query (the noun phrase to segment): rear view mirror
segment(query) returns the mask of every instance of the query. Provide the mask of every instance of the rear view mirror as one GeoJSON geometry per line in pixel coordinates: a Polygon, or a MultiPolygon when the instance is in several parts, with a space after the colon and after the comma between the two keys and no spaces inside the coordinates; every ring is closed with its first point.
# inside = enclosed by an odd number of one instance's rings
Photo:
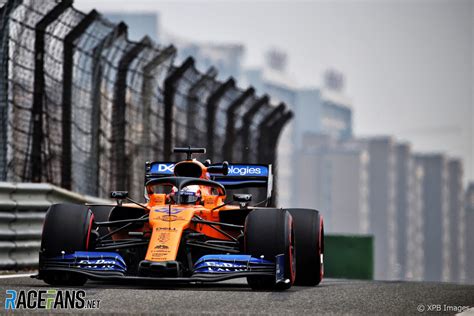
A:
{"type": "Polygon", "coordinates": [[[233,196],[233,200],[237,202],[250,202],[252,199],[252,195],[250,194],[234,194],[233,196]]]}
{"type": "Polygon", "coordinates": [[[113,191],[110,193],[110,197],[116,199],[126,199],[128,196],[128,191],[113,191]]]}
{"type": "Polygon", "coordinates": [[[216,165],[207,167],[207,171],[210,173],[227,175],[228,173],[229,167],[229,163],[226,161],[224,161],[221,166],[216,165]]]}

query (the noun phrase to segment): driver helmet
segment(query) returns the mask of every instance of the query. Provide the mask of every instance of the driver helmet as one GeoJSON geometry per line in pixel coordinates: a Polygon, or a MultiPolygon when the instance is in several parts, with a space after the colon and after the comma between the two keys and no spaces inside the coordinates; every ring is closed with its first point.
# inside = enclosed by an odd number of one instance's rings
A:
{"type": "Polygon", "coordinates": [[[172,201],[176,203],[185,204],[198,204],[201,199],[201,191],[199,185],[191,185],[184,187],[178,194],[178,190],[174,185],[169,195],[172,201]]]}

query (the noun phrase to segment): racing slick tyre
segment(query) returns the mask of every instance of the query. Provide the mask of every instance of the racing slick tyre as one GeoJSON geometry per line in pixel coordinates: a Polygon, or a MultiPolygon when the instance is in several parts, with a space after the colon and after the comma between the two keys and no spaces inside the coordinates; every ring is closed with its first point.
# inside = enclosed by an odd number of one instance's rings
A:
{"type": "Polygon", "coordinates": [[[323,278],[324,270],[323,258],[324,248],[324,230],[323,219],[317,210],[309,209],[288,209],[294,221],[296,252],[296,276],[295,285],[302,286],[314,286],[319,284],[323,278]]]}
{"type": "Polygon", "coordinates": [[[42,236],[40,256],[40,273],[46,283],[53,285],[66,285],[73,286],[82,285],[87,281],[86,277],[76,273],[66,272],[58,273],[60,272],[49,273],[46,271],[41,271],[43,257],[44,258],[60,256],[62,253],[69,254],[78,251],[84,251],[89,250],[91,239],[91,229],[93,225],[94,215],[87,206],[75,204],[54,204],[48,210],[45,218],[42,236]]]}
{"type": "Polygon", "coordinates": [[[245,222],[245,252],[255,258],[263,258],[274,262],[276,255],[283,254],[285,259],[284,270],[284,277],[285,281],[277,284],[275,276],[252,276],[247,278],[249,286],[253,289],[273,289],[282,290],[290,288],[294,282],[295,278],[295,249],[293,225],[293,219],[288,211],[281,209],[256,209],[249,213],[245,222]]]}

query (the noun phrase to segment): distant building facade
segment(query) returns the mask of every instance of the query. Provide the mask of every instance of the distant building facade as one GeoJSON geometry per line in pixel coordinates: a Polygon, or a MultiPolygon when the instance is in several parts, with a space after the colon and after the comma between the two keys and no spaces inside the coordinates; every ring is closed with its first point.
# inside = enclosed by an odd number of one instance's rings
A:
{"type": "Polygon", "coordinates": [[[369,205],[369,233],[374,234],[375,256],[375,261],[374,278],[383,280],[397,279],[399,275],[397,264],[398,237],[396,212],[397,208],[396,199],[397,190],[396,149],[396,144],[393,138],[389,137],[377,137],[364,140],[367,144],[370,159],[369,168],[369,188],[370,192],[369,205]]]}
{"type": "Polygon", "coordinates": [[[297,153],[301,150],[304,135],[308,133],[332,136],[335,140],[347,139],[352,136],[352,111],[349,100],[345,97],[340,89],[343,85],[335,85],[325,88],[305,88],[298,86],[295,82],[286,72],[286,55],[278,51],[271,51],[266,54],[266,66],[262,68],[244,70],[243,81],[261,91],[272,96],[272,102],[284,102],[290,107],[294,114],[293,118],[285,128],[279,141],[277,162],[278,176],[277,180],[278,200],[278,205],[283,206],[297,205],[295,188],[301,179],[293,176],[299,167],[294,165],[297,153]]]}
{"type": "Polygon", "coordinates": [[[465,262],[465,268],[464,275],[461,276],[461,281],[467,283],[474,284],[474,245],[473,247],[474,239],[474,182],[471,182],[468,186],[465,195],[465,212],[463,218],[463,223],[465,223],[463,228],[465,233],[462,242],[464,243],[465,255],[466,253],[465,262]]]}
{"type": "Polygon", "coordinates": [[[423,276],[423,241],[422,192],[423,168],[415,162],[410,145],[406,143],[396,145],[396,200],[397,250],[397,273],[396,278],[412,280],[422,280],[423,276]]]}
{"type": "Polygon", "coordinates": [[[430,281],[449,281],[451,264],[449,201],[448,176],[448,169],[447,158],[441,154],[420,154],[416,156],[416,161],[423,166],[424,171],[423,188],[423,220],[424,226],[423,230],[424,238],[423,248],[424,254],[424,275],[423,280],[430,281]]]}
{"type": "Polygon", "coordinates": [[[295,195],[296,201],[296,207],[321,209],[325,216],[325,229],[328,233],[349,234],[367,234],[369,225],[368,220],[368,170],[369,158],[368,153],[365,149],[358,146],[347,146],[336,141],[328,135],[314,134],[309,133],[304,136],[301,148],[296,154],[296,162],[300,167],[296,175],[299,180],[296,185],[295,195]]]}
{"type": "Polygon", "coordinates": [[[411,158],[411,149],[409,144],[398,144],[396,147],[396,175],[397,173],[396,182],[396,215],[398,236],[397,245],[397,254],[398,256],[397,261],[399,273],[399,276],[405,276],[407,268],[406,266],[407,260],[407,254],[406,247],[408,240],[408,236],[407,225],[410,206],[410,200],[409,191],[413,162],[411,158]]]}
{"type": "MultiPolygon", "coordinates": [[[[405,188],[405,191],[408,196],[408,208],[406,212],[406,236],[402,238],[407,240],[404,245],[399,241],[399,251],[405,251],[405,255],[401,255],[405,260],[404,274],[400,273],[400,279],[418,281],[422,281],[424,276],[424,250],[423,248],[424,242],[423,201],[423,188],[424,170],[422,166],[418,164],[412,156],[411,159],[411,165],[409,171],[409,179],[408,187],[405,188]]],[[[401,260],[400,255],[398,260],[401,260]]]]}
{"type": "Polygon", "coordinates": [[[190,41],[182,40],[175,38],[167,38],[168,41],[177,47],[177,51],[176,62],[179,64],[191,55],[195,59],[197,68],[204,72],[213,66],[217,71],[217,78],[221,80],[227,80],[229,77],[240,78],[242,74],[242,63],[245,51],[244,46],[240,44],[217,44],[197,43],[190,41]]]}
{"type": "Polygon", "coordinates": [[[463,166],[461,160],[457,159],[450,159],[447,164],[448,172],[448,186],[449,196],[448,209],[450,225],[449,229],[450,247],[450,266],[448,280],[455,282],[460,282],[464,276],[466,257],[466,250],[464,240],[465,228],[463,219],[465,216],[463,178],[463,166]]]}

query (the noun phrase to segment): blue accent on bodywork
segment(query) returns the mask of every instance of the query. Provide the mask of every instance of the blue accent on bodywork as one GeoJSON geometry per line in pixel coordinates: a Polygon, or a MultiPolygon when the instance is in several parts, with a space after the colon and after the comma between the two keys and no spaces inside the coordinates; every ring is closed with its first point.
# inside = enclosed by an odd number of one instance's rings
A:
{"type": "Polygon", "coordinates": [[[72,254],[66,254],[64,255],[46,259],[47,264],[62,265],[67,267],[98,271],[112,271],[124,273],[127,271],[127,266],[123,258],[118,253],[112,252],[99,252],[77,251],[72,254]]]}
{"type": "Polygon", "coordinates": [[[263,259],[251,257],[250,255],[205,255],[196,262],[194,266],[194,273],[220,273],[241,272],[245,272],[252,271],[253,268],[273,268],[276,266],[273,262],[263,259]]]}
{"type": "Polygon", "coordinates": [[[211,179],[223,185],[227,189],[237,189],[253,187],[262,187],[267,189],[267,198],[270,199],[272,194],[273,180],[271,169],[271,165],[245,164],[230,164],[227,175],[215,174],[211,174],[211,179]]]}
{"type": "Polygon", "coordinates": [[[151,174],[158,175],[164,175],[162,176],[169,175],[174,175],[174,169],[175,163],[157,162],[155,162],[151,164],[151,165],[149,173],[151,174]]]}

